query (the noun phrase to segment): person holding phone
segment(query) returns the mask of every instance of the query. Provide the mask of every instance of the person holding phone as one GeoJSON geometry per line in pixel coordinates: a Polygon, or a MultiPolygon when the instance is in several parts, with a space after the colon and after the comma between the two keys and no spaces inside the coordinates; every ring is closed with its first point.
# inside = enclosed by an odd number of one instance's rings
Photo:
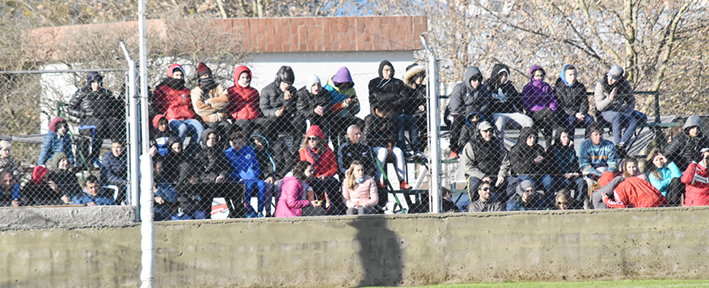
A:
{"type": "Polygon", "coordinates": [[[310,206],[319,207],[323,204],[321,200],[316,200],[310,201],[305,199],[306,188],[307,186],[306,182],[310,181],[315,175],[315,171],[312,164],[306,161],[301,161],[296,164],[291,175],[284,177],[280,196],[276,208],[274,216],[277,217],[300,217],[302,214],[302,208],[310,206]]]}
{"type": "Polygon", "coordinates": [[[583,205],[588,198],[587,187],[585,181],[581,175],[575,148],[574,149],[573,134],[568,130],[563,128],[557,131],[557,137],[554,143],[547,151],[547,156],[550,162],[549,168],[554,170],[552,176],[556,185],[554,191],[563,190],[574,192],[572,202],[576,205],[583,205]]]}
{"type": "Polygon", "coordinates": [[[531,127],[522,128],[518,142],[510,149],[510,160],[512,173],[521,181],[529,180],[534,187],[539,187],[539,181],[546,192],[542,205],[552,204],[553,200],[553,189],[554,183],[553,178],[546,172],[550,170],[544,148],[538,144],[538,140],[537,131],[531,127]]]}

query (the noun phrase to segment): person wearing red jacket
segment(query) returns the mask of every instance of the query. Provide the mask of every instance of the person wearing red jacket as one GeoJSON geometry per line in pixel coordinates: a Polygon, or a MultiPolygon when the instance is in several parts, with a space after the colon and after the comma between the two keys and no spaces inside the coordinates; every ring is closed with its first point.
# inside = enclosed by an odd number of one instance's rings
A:
{"type": "Polygon", "coordinates": [[[234,124],[239,127],[247,134],[258,126],[263,125],[264,119],[259,106],[259,91],[250,86],[252,78],[252,72],[247,66],[241,65],[235,68],[233,76],[234,86],[227,89],[230,105],[227,111],[234,120],[234,124]]]}
{"type": "Polygon", "coordinates": [[[312,164],[315,171],[315,177],[310,181],[309,185],[313,188],[315,196],[318,200],[325,200],[327,204],[328,214],[333,215],[341,215],[345,204],[341,193],[338,192],[339,181],[333,177],[337,172],[337,161],[335,155],[331,149],[327,146],[324,134],[319,126],[313,125],[308,130],[304,141],[299,152],[299,157],[300,161],[306,161],[312,164]]]}
{"type": "Polygon", "coordinates": [[[705,206],[709,205],[709,169],[707,168],[709,165],[709,147],[701,149],[702,160],[698,163],[694,161],[689,165],[681,177],[681,181],[686,184],[685,197],[685,201],[684,206],[705,206]]]}
{"type": "MultiPolygon", "coordinates": [[[[595,192],[594,197],[598,192],[603,200],[603,204],[609,208],[637,208],[662,207],[667,205],[668,199],[662,195],[659,191],[647,181],[646,175],[640,172],[638,166],[638,162],[636,158],[629,156],[623,162],[621,166],[623,170],[621,175],[617,175],[613,172],[607,171],[599,178],[598,184],[605,187],[595,192]]],[[[604,205],[596,205],[594,202],[594,209],[602,209],[604,205]]]]}
{"type": "Polygon", "coordinates": [[[167,77],[158,85],[154,91],[155,99],[157,108],[160,113],[165,115],[169,122],[170,130],[177,131],[180,138],[183,142],[187,134],[191,134],[191,142],[199,145],[199,139],[205,128],[196,118],[192,105],[190,94],[190,89],[186,88],[184,78],[186,74],[182,66],[178,64],[172,64],[167,71],[167,77]]]}

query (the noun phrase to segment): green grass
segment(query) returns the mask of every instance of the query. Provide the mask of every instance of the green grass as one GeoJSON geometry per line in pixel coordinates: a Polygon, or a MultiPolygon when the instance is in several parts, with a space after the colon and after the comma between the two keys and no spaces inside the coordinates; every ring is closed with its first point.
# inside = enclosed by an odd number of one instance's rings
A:
{"type": "Polygon", "coordinates": [[[570,288],[579,287],[652,287],[709,287],[709,280],[619,280],[617,281],[593,281],[571,282],[515,282],[493,283],[456,284],[452,284],[429,286],[420,286],[415,288],[466,288],[489,287],[503,287],[507,288],[514,287],[572,287],[570,288]]]}

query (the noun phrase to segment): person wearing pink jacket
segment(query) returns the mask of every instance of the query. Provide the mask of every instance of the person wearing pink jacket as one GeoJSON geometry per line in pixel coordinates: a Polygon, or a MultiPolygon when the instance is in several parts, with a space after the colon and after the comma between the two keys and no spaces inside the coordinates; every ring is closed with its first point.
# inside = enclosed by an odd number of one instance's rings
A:
{"type": "Polygon", "coordinates": [[[343,183],[342,192],[348,208],[346,212],[347,215],[355,215],[376,214],[377,210],[374,207],[379,201],[377,185],[371,176],[364,175],[364,166],[355,159],[346,173],[346,177],[343,183]]]}
{"type": "Polygon", "coordinates": [[[292,172],[292,176],[290,175],[284,177],[280,195],[274,216],[277,217],[300,217],[302,214],[302,208],[310,206],[318,207],[322,205],[321,201],[310,201],[305,199],[306,187],[305,182],[311,179],[315,173],[311,163],[304,161],[300,161],[295,167],[292,172]]]}

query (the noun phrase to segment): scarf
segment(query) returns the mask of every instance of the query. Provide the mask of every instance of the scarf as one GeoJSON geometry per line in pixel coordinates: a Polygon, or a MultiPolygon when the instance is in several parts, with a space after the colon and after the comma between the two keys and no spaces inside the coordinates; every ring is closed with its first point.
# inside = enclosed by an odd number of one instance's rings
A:
{"type": "Polygon", "coordinates": [[[316,165],[320,160],[322,155],[317,151],[320,149],[308,146],[307,148],[306,146],[306,150],[308,153],[313,159],[313,165],[316,165]]]}

